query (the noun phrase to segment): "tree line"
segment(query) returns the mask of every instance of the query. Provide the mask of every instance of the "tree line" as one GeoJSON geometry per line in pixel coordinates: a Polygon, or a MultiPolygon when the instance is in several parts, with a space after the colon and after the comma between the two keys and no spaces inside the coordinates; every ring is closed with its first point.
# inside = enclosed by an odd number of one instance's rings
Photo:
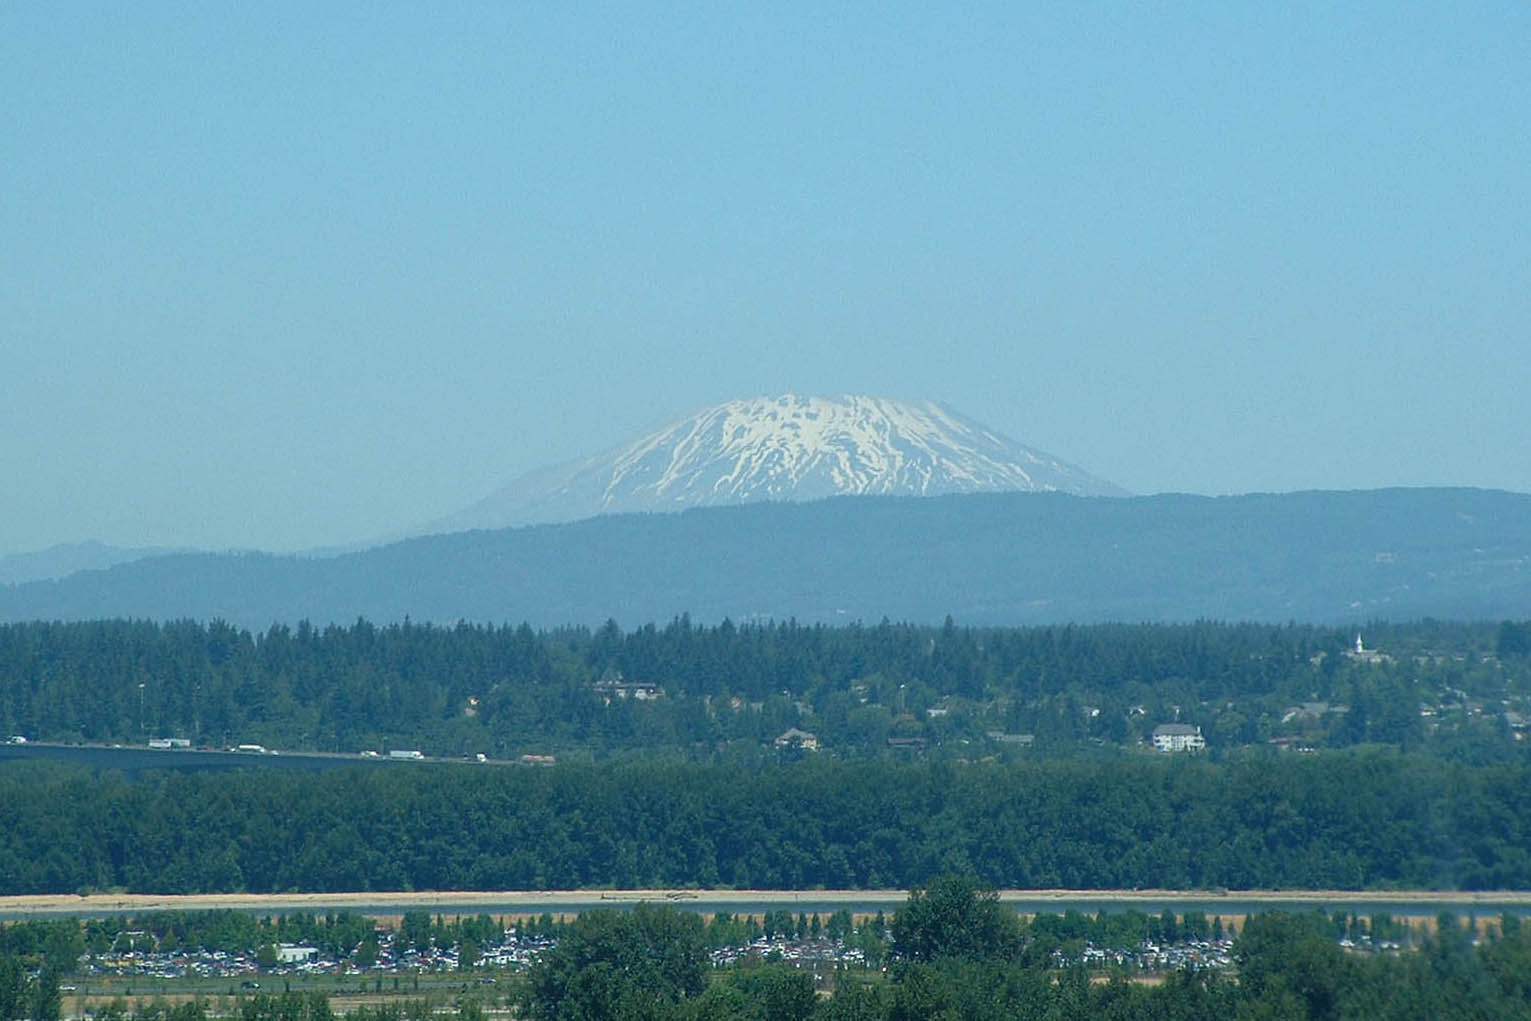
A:
{"type": "Polygon", "coordinates": [[[1384,749],[1310,757],[1262,752],[1218,761],[1139,756],[972,763],[809,760],[759,767],[640,760],[552,769],[435,765],[316,772],[142,773],[135,779],[58,764],[14,764],[0,772],[0,892],[9,894],[121,889],[148,892],[298,891],[707,887],[811,889],[913,887],[932,875],[959,870],[1002,888],[1157,888],[1531,889],[1531,762],[1453,764],[1384,749]]]}

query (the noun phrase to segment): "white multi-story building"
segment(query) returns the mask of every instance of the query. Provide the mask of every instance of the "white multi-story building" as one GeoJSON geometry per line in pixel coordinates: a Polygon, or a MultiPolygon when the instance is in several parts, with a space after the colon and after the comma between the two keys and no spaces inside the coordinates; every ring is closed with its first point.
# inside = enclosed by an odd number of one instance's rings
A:
{"type": "Polygon", "coordinates": [[[1177,723],[1168,723],[1156,727],[1152,735],[1152,740],[1156,750],[1167,753],[1174,752],[1197,751],[1205,749],[1206,745],[1199,726],[1177,723]]]}

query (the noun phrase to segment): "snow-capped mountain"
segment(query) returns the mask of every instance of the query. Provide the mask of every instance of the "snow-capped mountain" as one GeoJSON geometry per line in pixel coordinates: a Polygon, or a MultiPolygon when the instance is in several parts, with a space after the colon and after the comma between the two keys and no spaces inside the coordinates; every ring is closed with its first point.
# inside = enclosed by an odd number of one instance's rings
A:
{"type": "Polygon", "coordinates": [[[673,422],[635,441],[595,457],[529,473],[467,510],[429,526],[429,531],[442,532],[577,520],[606,513],[678,511],[686,508],[767,501],[801,501],[840,495],[926,495],[1006,491],[1059,491],[1078,495],[1125,496],[1127,492],[1070,464],[1006,438],[934,401],[908,403],[866,396],[816,397],[790,394],[724,402],[673,422]]]}

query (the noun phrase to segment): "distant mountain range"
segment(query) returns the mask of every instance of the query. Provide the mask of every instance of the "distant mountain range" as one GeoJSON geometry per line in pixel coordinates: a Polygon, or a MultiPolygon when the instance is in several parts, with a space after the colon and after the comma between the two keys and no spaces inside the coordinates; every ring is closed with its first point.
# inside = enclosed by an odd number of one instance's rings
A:
{"type": "Polygon", "coordinates": [[[680,419],[601,455],[528,473],[464,511],[416,530],[423,534],[578,520],[609,513],[660,512],[770,501],[802,501],[849,495],[927,496],[982,492],[1061,492],[1079,495],[1127,496],[1127,492],[1072,465],[1003,436],[935,401],[903,402],[854,394],[833,398],[787,394],[721,403],[680,419]]]}
{"type": "Polygon", "coordinates": [[[76,543],[60,544],[41,551],[0,556],[0,585],[22,584],[27,582],[62,578],[79,571],[106,569],[115,565],[149,557],[187,551],[183,549],[160,547],[123,548],[107,545],[96,540],[76,543]]]}
{"type": "Polygon", "coordinates": [[[677,514],[611,514],[572,523],[428,536],[324,560],[254,554],[161,556],[50,581],[0,588],[0,619],[218,618],[257,629],[279,621],[488,621],[539,625],[596,624],[610,617],[629,627],[686,613],[702,621],[774,618],[832,622],[895,620],[991,624],[1212,619],[1344,623],[1380,618],[1531,618],[1531,495],[1467,489],[1397,489],[1210,498],[1178,495],[1108,499],[1053,493],[960,494],[919,499],[869,496],[696,509],[677,514]]]}

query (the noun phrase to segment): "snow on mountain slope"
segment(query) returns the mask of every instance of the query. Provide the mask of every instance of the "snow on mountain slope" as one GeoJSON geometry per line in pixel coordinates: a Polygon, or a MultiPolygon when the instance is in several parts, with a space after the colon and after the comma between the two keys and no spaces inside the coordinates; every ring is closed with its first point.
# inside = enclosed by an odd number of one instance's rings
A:
{"type": "Polygon", "coordinates": [[[606,513],[674,511],[691,507],[864,494],[924,496],[951,493],[1007,491],[1058,491],[1081,495],[1122,496],[1127,492],[1080,469],[1000,435],[936,402],[907,403],[865,396],[811,397],[790,394],[725,402],[673,422],[629,444],[589,459],[529,473],[467,510],[428,527],[437,532],[575,520],[606,513]]]}

